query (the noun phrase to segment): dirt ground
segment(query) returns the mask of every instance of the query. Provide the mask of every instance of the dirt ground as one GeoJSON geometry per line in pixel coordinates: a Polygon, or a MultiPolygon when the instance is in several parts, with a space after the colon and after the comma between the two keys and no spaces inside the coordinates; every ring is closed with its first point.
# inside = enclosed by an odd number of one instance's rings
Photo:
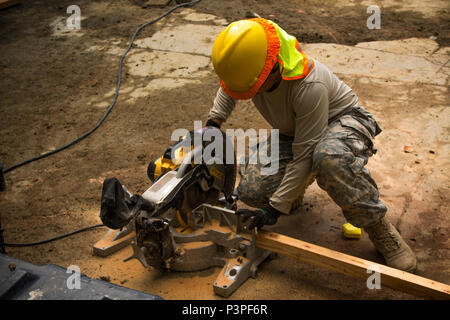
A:
{"type": "MultiPolygon", "coordinates": [[[[205,120],[219,85],[209,58],[214,37],[228,23],[255,13],[275,21],[304,44],[305,51],[326,64],[358,94],[361,104],[374,114],[384,131],[376,140],[377,154],[368,162],[371,172],[389,209],[388,216],[417,254],[419,275],[450,284],[449,103],[448,86],[450,43],[450,9],[448,1],[313,1],[306,0],[220,1],[204,0],[192,8],[183,8],[141,32],[125,63],[120,94],[117,104],[103,125],[90,137],[67,150],[13,171],[6,175],[7,192],[0,194],[0,214],[6,242],[14,243],[38,241],[101,222],[99,216],[101,186],[104,178],[115,176],[134,193],[143,193],[150,185],[146,172],[148,162],[160,155],[170,143],[170,134],[177,128],[192,129],[194,120],[205,120]],[[367,7],[376,3],[381,9],[381,30],[371,30],[366,27],[367,7]]],[[[6,168],[27,159],[59,147],[84,133],[96,124],[111,103],[117,79],[118,61],[136,28],[167,10],[160,1],[121,0],[113,1],[26,1],[22,4],[0,11],[0,112],[0,159],[6,168]],[[67,6],[77,4],[81,10],[81,30],[66,31],[67,6]]],[[[220,269],[215,268],[193,273],[172,273],[144,269],[137,260],[123,262],[131,253],[129,246],[107,258],[92,256],[92,245],[102,237],[107,228],[101,228],[40,246],[6,249],[9,255],[37,264],[78,265],[86,276],[97,278],[107,275],[113,283],[159,295],[165,299],[221,299],[214,295],[212,285],[220,269]]],[[[368,290],[365,282],[283,257],[262,263],[257,279],[249,279],[231,298],[236,299],[409,299],[414,297],[384,287],[380,290],[368,290]]],[[[269,229],[342,252],[383,263],[365,234],[358,240],[345,240],[339,228],[345,221],[338,207],[314,184],[306,193],[303,207],[293,215],[281,217],[279,223],[269,229]]],[[[268,128],[267,124],[249,102],[241,102],[224,128],[268,128]]]]}

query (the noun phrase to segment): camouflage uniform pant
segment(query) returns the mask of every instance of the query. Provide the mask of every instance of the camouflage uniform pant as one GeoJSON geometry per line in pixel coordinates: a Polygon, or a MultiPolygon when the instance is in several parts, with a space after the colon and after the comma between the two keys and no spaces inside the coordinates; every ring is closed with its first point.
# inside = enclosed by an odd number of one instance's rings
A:
{"type": "MultiPolygon", "coordinates": [[[[327,130],[322,138],[317,144],[313,153],[313,165],[308,185],[316,179],[319,187],[326,191],[336,204],[340,206],[347,221],[356,226],[361,227],[369,226],[383,217],[387,210],[386,206],[380,201],[378,188],[369,171],[365,166],[369,158],[374,152],[372,138],[381,131],[373,117],[361,107],[357,107],[350,112],[329,123],[327,130]]],[[[255,149],[246,160],[245,166],[239,166],[240,180],[237,192],[240,200],[252,207],[260,208],[268,205],[270,197],[277,189],[283,178],[287,164],[292,160],[292,138],[280,135],[279,148],[279,169],[277,173],[272,175],[260,175],[262,164],[251,164],[248,160],[257,153],[255,149]]],[[[293,205],[293,209],[301,203],[303,197],[303,193],[293,205]]],[[[265,143],[270,151],[270,137],[265,143]]]]}

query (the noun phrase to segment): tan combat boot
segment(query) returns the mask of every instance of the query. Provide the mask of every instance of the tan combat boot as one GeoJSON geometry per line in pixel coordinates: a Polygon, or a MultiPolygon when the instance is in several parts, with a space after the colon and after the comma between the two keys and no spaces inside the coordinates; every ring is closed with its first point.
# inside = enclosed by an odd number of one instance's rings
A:
{"type": "Polygon", "coordinates": [[[417,263],[415,255],[411,249],[402,238],[401,236],[395,228],[386,218],[382,218],[376,225],[364,228],[376,248],[384,257],[388,266],[401,270],[413,273],[416,269],[417,263]]]}

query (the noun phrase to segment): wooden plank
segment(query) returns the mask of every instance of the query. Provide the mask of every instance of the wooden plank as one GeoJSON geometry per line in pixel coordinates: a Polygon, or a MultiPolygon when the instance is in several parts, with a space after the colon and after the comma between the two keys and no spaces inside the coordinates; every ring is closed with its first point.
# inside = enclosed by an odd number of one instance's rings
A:
{"type": "Polygon", "coordinates": [[[105,257],[110,255],[115,252],[129,245],[133,239],[135,239],[136,235],[134,231],[133,231],[119,239],[114,240],[119,231],[120,230],[113,230],[109,229],[104,238],[98,241],[93,247],[93,254],[97,256],[105,257]]]}
{"type": "Polygon", "coordinates": [[[22,0],[0,0],[0,9],[6,8],[10,6],[12,6],[16,4],[18,4],[24,1],[22,0]]]}
{"type": "Polygon", "coordinates": [[[450,300],[450,286],[439,282],[373,262],[345,254],[286,236],[271,232],[263,231],[259,231],[256,237],[256,246],[265,249],[272,251],[340,273],[367,280],[370,275],[367,270],[376,271],[380,273],[380,279],[381,287],[385,286],[423,298],[442,299],[450,300]]]}

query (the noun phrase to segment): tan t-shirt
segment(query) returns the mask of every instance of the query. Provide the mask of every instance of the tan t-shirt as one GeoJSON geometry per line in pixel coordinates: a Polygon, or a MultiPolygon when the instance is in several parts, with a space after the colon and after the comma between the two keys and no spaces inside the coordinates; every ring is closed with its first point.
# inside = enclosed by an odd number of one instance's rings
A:
{"type": "MultiPolygon", "coordinates": [[[[312,168],[312,155],[315,147],[326,130],[329,120],[358,104],[358,98],[351,88],[333,74],[326,66],[315,60],[315,67],[305,78],[296,80],[282,80],[275,90],[256,95],[252,100],[255,106],[268,123],[274,128],[279,129],[280,133],[295,137],[292,145],[293,159],[288,165],[283,180],[275,193],[271,197],[270,204],[275,208],[284,213],[290,213],[292,203],[304,193],[312,168]]],[[[217,94],[212,108],[208,116],[209,119],[219,119],[225,121],[236,105],[236,101],[231,98],[220,88],[217,94]]]]}

